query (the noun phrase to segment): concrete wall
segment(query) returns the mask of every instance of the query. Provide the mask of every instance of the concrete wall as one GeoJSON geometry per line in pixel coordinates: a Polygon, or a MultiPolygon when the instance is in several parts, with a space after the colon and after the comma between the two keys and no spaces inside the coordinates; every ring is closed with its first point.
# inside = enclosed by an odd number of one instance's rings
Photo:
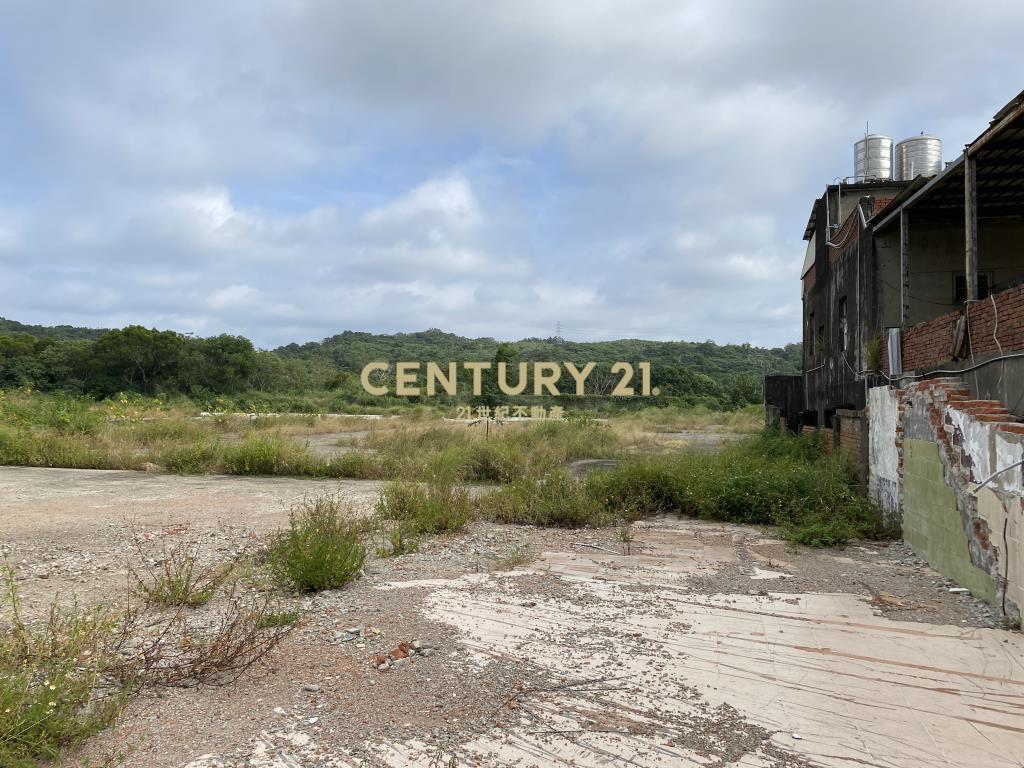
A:
{"type": "MultiPolygon", "coordinates": [[[[914,324],[930,319],[953,309],[954,275],[965,273],[965,241],[963,223],[949,225],[921,222],[915,222],[911,213],[909,236],[910,263],[909,304],[909,324],[914,324]]],[[[1021,276],[1021,261],[1020,244],[1024,236],[1024,225],[1019,223],[1001,224],[982,222],[979,227],[979,272],[989,275],[990,285],[1000,289],[1010,281],[1021,276]]]]}
{"type": "Polygon", "coordinates": [[[881,509],[887,523],[899,523],[901,519],[900,488],[900,475],[902,426],[899,391],[887,386],[874,388],[869,391],[868,406],[868,495],[881,509]]]}

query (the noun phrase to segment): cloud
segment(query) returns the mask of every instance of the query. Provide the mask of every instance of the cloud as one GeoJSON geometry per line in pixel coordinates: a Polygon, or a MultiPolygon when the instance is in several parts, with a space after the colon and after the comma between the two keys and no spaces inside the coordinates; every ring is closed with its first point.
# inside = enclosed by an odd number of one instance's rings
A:
{"type": "Polygon", "coordinates": [[[241,284],[229,286],[214,291],[207,300],[208,306],[215,310],[234,309],[252,306],[261,300],[261,292],[251,286],[241,284]]]}
{"type": "Polygon", "coordinates": [[[252,4],[229,0],[215,4],[72,5],[56,24],[46,3],[13,3],[0,30],[0,95],[6,110],[0,129],[0,301],[4,314],[29,322],[113,325],[136,322],[200,333],[239,332],[266,346],[318,338],[349,328],[410,331],[429,327],[508,338],[555,333],[586,339],[629,335],[781,344],[799,338],[799,271],[808,206],[825,184],[852,172],[852,143],[866,124],[900,138],[926,129],[943,137],[949,160],[1017,90],[1017,31],[1024,22],[1024,7],[1006,3],[977,6],[913,0],[874,14],[852,14],[838,5],[792,0],[769,4],[736,0],[544,3],[539,0],[470,4],[448,0],[402,6],[309,0],[252,4]]]}

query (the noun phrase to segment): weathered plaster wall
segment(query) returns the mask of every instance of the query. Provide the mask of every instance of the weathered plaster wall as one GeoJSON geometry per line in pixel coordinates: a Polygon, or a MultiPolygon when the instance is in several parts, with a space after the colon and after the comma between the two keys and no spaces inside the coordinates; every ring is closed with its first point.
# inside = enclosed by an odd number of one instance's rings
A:
{"type": "Polygon", "coordinates": [[[1006,580],[1005,594],[1007,601],[1019,607],[1024,605],[1024,525],[1022,521],[1023,514],[1020,496],[1008,496],[986,487],[977,491],[977,510],[979,517],[986,520],[998,546],[1005,552],[1005,557],[999,565],[1000,569],[999,577],[1006,580]]]}
{"type": "Polygon", "coordinates": [[[869,495],[890,514],[902,512],[903,536],[915,551],[943,574],[970,589],[975,594],[1002,608],[1011,620],[1019,620],[1024,593],[1024,471],[1012,465],[1024,459],[1024,430],[1000,402],[974,399],[970,389],[959,379],[945,378],[914,382],[904,390],[877,387],[869,392],[869,495]],[[889,491],[896,485],[895,500],[889,491]]]}
{"type": "Polygon", "coordinates": [[[916,553],[944,575],[969,589],[974,594],[993,604],[996,599],[996,589],[990,574],[977,566],[971,560],[969,543],[958,507],[957,495],[945,479],[945,468],[939,456],[939,444],[928,440],[907,439],[904,444],[904,481],[903,536],[916,553]]]}
{"type": "Polygon", "coordinates": [[[899,522],[901,514],[900,503],[900,454],[898,442],[901,436],[900,402],[898,390],[886,386],[869,389],[868,406],[868,495],[881,509],[887,523],[899,522]]]}

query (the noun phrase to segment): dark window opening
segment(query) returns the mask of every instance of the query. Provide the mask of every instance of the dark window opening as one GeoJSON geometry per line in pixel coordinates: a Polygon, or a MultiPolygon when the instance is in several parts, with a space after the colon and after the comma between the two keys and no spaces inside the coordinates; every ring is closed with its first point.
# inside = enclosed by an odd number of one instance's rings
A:
{"type": "MultiPolygon", "coordinates": [[[[966,291],[966,274],[958,274],[954,276],[954,293],[953,304],[958,305],[963,304],[966,300],[967,296],[966,291]]],[[[977,299],[982,300],[988,298],[990,291],[990,279],[988,274],[980,272],[977,276],[977,299]]]]}

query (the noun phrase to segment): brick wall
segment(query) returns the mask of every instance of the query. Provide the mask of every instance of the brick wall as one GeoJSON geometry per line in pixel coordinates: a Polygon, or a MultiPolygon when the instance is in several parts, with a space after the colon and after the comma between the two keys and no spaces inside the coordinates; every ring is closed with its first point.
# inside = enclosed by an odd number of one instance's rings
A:
{"type": "Polygon", "coordinates": [[[823,438],[822,444],[825,453],[829,454],[832,453],[834,444],[834,432],[832,428],[825,427],[822,428],[823,438]]]}
{"type": "Polygon", "coordinates": [[[815,282],[816,271],[815,266],[812,265],[803,278],[803,290],[805,296],[813,286],[815,282]]]}
{"type": "Polygon", "coordinates": [[[838,449],[851,460],[857,477],[862,483],[866,485],[867,473],[866,463],[867,417],[866,411],[861,411],[845,409],[837,409],[835,417],[838,429],[838,449]]]}
{"type": "Polygon", "coordinates": [[[843,416],[840,430],[839,447],[841,451],[855,461],[859,462],[861,454],[861,434],[860,419],[855,417],[849,417],[843,416]]]}
{"type": "MultiPolygon", "coordinates": [[[[1024,286],[1018,286],[994,295],[995,309],[991,298],[970,305],[969,313],[970,349],[976,355],[985,355],[998,352],[1000,344],[1004,351],[1024,349],[1024,286]],[[998,345],[993,337],[994,330],[998,339],[998,345]]],[[[951,312],[903,331],[901,338],[904,371],[938,367],[952,359],[952,348],[954,329],[961,312],[951,312]]]]}

